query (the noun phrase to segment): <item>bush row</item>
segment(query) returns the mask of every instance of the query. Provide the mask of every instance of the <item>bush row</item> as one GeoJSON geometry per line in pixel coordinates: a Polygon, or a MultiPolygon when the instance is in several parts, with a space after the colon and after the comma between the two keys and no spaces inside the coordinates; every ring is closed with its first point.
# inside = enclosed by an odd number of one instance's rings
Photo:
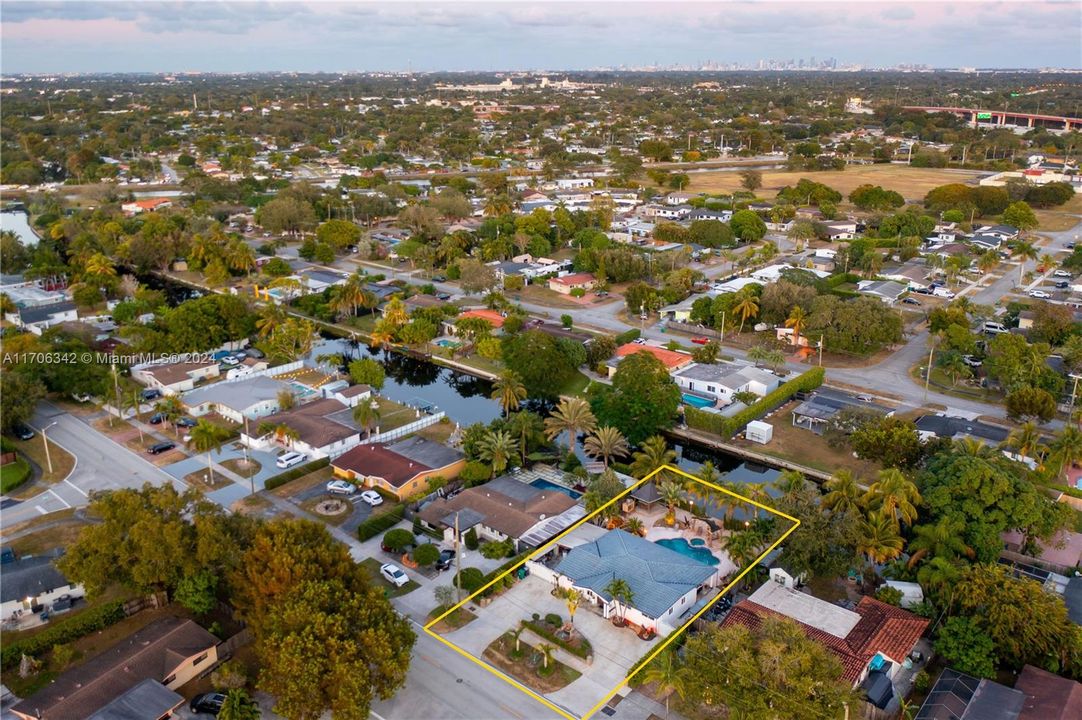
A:
{"type": "Polygon", "coordinates": [[[640,337],[641,333],[640,329],[631,329],[616,336],[615,341],[618,346],[632,342],[640,337]]]}
{"type": "MultiPolygon", "coordinates": [[[[531,551],[528,550],[518,554],[494,570],[485,575],[480,587],[483,587],[497,578],[507,573],[518,565],[523,563],[531,551]]],[[[497,582],[483,592],[482,595],[487,597],[504,588],[509,587],[515,583],[518,579],[512,574],[507,574],[501,582],[497,582]]]]}
{"type": "Polygon", "coordinates": [[[588,658],[592,653],[592,647],[587,639],[580,634],[580,643],[577,645],[573,645],[566,640],[558,636],[555,629],[546,621],[538,620],[521,620],[522,625],[527,627],[532,631],[574,655],[584,659],[588,658]]]}
{"type": "Polygon", "coordinates": [[[395,525],[405,518],[405,503],[400,503],[391,508],[386,512],[370,518],[366,520],[359,525],[357,530],[359,539],[365,541],[377,536],[395,525]]]}
{"type": "Polygon", "coordinates": [[[112,625],[126,617],[122,601],[113,601],[84,611],[70,618],[52,621],[48,628],[37,634],[27,638],[5,643],[0,655],[0,666],[7,668],[18,665],[22,655],[37,656],[49,650],[55,645],[65,644],[112,625]]]}
{"type": "Polygon", "coordinates": [[[685,409],[685,416],[688,427],[714,433],[724,437],[732,437],[749,423],[783,404],[797,393],[811,391],[822,385],[825,372],[822,367],[815,367],[795,378],[784,383],[758,401],[730,417],[720,415],[689,407],[685,409]]]}
{"type": "Polygon", "coordinates": [[[274,489],[319,469],[326,467],[330,464],[330,458],[321,458],[306,464],[295,467],[284,472],[267,479],[265,483],[265,489],[270,490],[274,489]]]}

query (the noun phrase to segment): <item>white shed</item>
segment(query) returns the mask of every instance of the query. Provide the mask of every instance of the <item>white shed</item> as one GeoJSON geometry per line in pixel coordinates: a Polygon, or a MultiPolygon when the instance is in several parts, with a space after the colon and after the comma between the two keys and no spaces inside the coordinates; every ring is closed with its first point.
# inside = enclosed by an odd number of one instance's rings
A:
{"type": "Polygon", "coordinates": [[[746,428],[746,436],[749,441],[755,442],[761,444],[765,444],[771,442],[773,429],[771,424],[760,421],[750,421],[746,428]]]}

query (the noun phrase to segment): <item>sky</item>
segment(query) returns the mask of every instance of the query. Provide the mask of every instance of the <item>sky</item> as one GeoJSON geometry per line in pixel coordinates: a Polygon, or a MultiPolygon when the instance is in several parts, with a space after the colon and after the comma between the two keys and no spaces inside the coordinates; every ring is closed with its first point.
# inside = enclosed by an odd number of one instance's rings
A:
{"type": "Polygon", "coordinates": [[[695,65],[707,62],[751,64],[761,59],[836,58],[841,63],[880,67],[907,63],[946,67],[1082,67],[1082,4],[1074,0],[995,2],[834,2],[757,0],[749,2],[600,2],[491,0],[487,2],[217,2],[95,1],[39,2],[0,0],[0,71],[4,73],[343,71],[575,70],[601,67],[695,65]]]}

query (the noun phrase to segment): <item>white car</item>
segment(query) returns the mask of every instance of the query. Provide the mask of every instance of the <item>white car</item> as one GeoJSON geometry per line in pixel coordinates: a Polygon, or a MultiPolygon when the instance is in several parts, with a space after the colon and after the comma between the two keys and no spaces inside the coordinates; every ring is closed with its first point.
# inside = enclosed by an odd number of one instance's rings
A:
{"type": "Polygon", "coordinates": [[[1056,277],[1070,278],[1073,277],[1072,273],[1066,270],[1059,269],[1061,270],[1057,270],[1052,274],[1056,277]]]}
{"type": "Polygon", "coordinates": [[[329,481],[326,486],[326,491],[335,494],[352,495],[356,490],[356,486],[345,480],[335,480],[329,481]]]}
{"type": "Polygon", "coordinates": [[[1042,299],[1048,299],[1052,297],[1051,293],[1041,290],[1033,290],[1028,293],[1030,297],[1042,299]]]}
{"type": "Polygon", "coordinates": [[[974,356],[966,354],[968,355],[963,355],[962,359],[963,363],[972,368],[978,368],[982,366],[982,361],[974,356]]]}
{"type": "Polygon", "coordinates": [[[383,503],[383,499],[377,491],[369,489],[361,493],[360,499],[371,506],[375,507],[383,503]]]}
{"type": "Polygon", "coordinates": [[[409,582],[408,576],[398,566],[388,563],[380,566],[380,572],[384,579],[397,587],[401,587],[409,582]]]}
{"type": "Polygon", "coordinates": [[[236,357],[230,355],[222,358],[221,363],[227,366],[235,366],[239,364],[239,362],[236,357]]]}

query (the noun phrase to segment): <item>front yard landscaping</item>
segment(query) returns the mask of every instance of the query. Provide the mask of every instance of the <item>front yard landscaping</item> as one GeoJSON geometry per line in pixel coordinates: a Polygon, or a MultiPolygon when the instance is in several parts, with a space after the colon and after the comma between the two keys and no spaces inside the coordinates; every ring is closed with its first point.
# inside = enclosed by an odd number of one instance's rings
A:
{"type": "Polygon", "coordinates": [[[483,652],[483,658],[502,671],[531,688],[542,693],[549,693],[565,687],[580,677],[581,673],[559,662],[552,656],[553,646],[542,644],[534,647],[520,641],[516,643],[512,633],[507,633],[489,645],[483,652]]]}
{"type": "MultiPolygon", "coordinates": [[[[432,629],[439,634],[451,632],[465,626],[474,620],[478,616],[465,606],[456,609],[434,625],[432,629]]],[[[429,614],[427,620],[431,621],[439,617],[447,611],[448,607],[444,605],[440,605],[433,609],[429,614]]]]}
{"type": "Polygon", "coordinates": [[[256,460],[249,458],[246,465],[244,458],[235,458],[222,461],[219,465],[240,476],[246,478],[256,475],[262,468],[261,464],[256,460]]]}
{"type": "Polygon", "coordinates": [[[387,597],[392,598],[398,597],[409,593],[418,588],[419,584],[411,579],[404,585],[400,587],[395,586],[385,580],[380,573],[380,567],[383,563],[374,558],[366,558],[359,564],[366,569],[376,585],[383,588],[387,597]]]}

